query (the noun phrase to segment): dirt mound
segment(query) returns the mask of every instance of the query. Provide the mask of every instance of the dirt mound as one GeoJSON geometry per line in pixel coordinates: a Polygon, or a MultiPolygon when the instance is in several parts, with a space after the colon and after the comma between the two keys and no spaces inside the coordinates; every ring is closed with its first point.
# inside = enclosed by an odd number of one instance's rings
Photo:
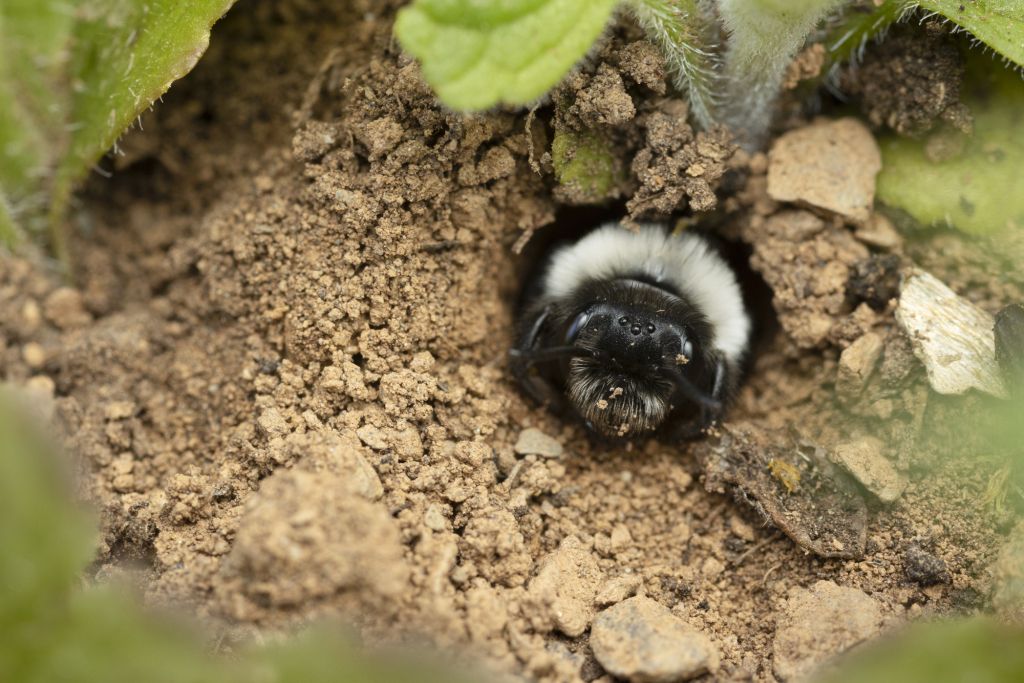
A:
{"type": "MultiPolygon", "coordinates": [[[[587,626],[599,610],[638,593],[658,602],[713,643],[723,678],[770,677],[775,621],[789,618],[791,591],[824,580],[869,594],[884,622],[957,609],[988,590],[983,569],[993,557],[998,520],[978,505],[992,469],[937,460],[929,432],[943,439],[941,405],[928,423],[925,382],[883,301],[879,311],[845,294],[844,281],[869,254],[842,219],[783,208],[766,194],[766,158],[736,154],[722,132],[697,135],[684,123],[685,104],[669,92],[657,52],[625,25],[538,110],[462,117],[443,110],[389,36],[393,3],[351,3],[328,23],[296,1],[270,17],[235,13],[220,26],[210,55],[127,146],[132,152],[113,181],[94,181],[81,208],[80,289],[71,291],[35,262],[0,258],[0,367],[5,380],[29,385],[43,407],[55,411],[86,474],[87,494],[105,511],[99,567],[135,567],[150,601],[186,604],[227,632],[288,629],[314,616],[337,615],[358,623],[369,638],[424,634],[441,644],[467,647],[495,668],[544,680],[592,680],[604,674],[587,645],[587,626]],[[521,271],[518,249],[565,215],[566,203],[625,200],[638,218],[719,208],[711,221],[721,233],[756,244],[754,263],[785,298],[778,306],[784,333],[769,325],[731,419],[765,478],[758,490],[785,508],[827,463],[820,455],[863,432],[883,432],[901,447],[884,455],[911,483],[893,507],[862,506],[863,557],[826,561],[806,552],[776,531],[742,487],[706,492],[700,485],[710,451],[724,442],[605,447],[523,400],[505,370],[521,271]],[[614,181],[595,197],[566,196],[555,180],[552,139],[597,129],[611,144],[614,181]],[[843,406],[851,420],[831,420],[842,349],[872,330],[883,341],[879,368],[843,406]],[[945,560],[946,580],[923,588],[904,577],[903,557],[912,544],[945,560]],[[564,446],[557,457],[517,454],[513,445],[526,427],[536,427],[564,446]],[[812,236],[798,251],[785,248],[794,231],[812,236]],[[807,274],[838,258],[825,281],[807,274]]],[[[980,281],[983,265],[962,262],[980,281]]]]}

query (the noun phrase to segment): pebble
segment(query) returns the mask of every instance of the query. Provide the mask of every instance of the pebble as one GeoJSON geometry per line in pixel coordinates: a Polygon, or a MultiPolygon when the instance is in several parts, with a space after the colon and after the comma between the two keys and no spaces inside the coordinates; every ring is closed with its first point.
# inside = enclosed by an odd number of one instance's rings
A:
{"type": "Polygon", "coordinates": [[[840,398],[844,400],[853,400],[860,396],[868,380],[875,369],[881,356],[884,345],[882,337],[875,332],[868,332],[860,337],[841,353],[839,360],[836,389],[840,398]]]}
{"type": "Polygon", "coordinates": [[[270,407],[264,410],[257,420],[257,426],[259,430],[265,437],[270,438],[282,436],[289,433],[290,429],[287,422],[277,408],[270,407]]]}
{"type": "Polygon", "coordinates": [[[23,361],[32,369],[39,369],[46,363],[46,352],[40,344],[35,342],[29,342],[23,346],[21,352],[23,361]]]}
{"type": "Polygon", "coordinates": [[[851,647],[872,637],[880,631],[881,615],[877,601],[858,589],[838,585],[830,581],[819,581],[809,589],[796,588],[789,598],[777,625],[773,645],[773,672],[781,680],[804,679],[823,663],[851,647]]]}
{"type": "Polygon", "coordinates": [[[618,524],[613,527],[610,536],[610,548],[613,553],[619,553],[631,546],[633,541],[632,536],[627,526],[623,524],[618,524]]]}
{"type": "Polygon", "coordinates": [[[361,442],[370,448],[378,451],[385,450],[388,446],[386,436],[384,432],[372,424],[365,424],[357,429],[356,433],[361,442]]]}
{"type": "Polygon", "coordinates": [[[536,428],[531,427],[523,430],[520,434],[514,447],[515,452],[520,455],[537,455],[549,458],[559,458],[563,453],[563,447],[561,443],[536,428]]]}
{"type": "Polygon", "coordinates": [[[428,506],[424,516],[424,524],[430,529],[436,532],[448,531],[449,527],[449,523],[442,510],[440,505],[435,503],[428,506]]]}
{"type": "Polygon", "coordinates": [[[595,618],[590,637],[590,645],[596,659],[605,670],[614,676],[636,683],[663,683],[686,680],[717,669],[719,658],[716,646],[705,635],[672,613],[669,609],[648,597],[635,596],[604,610],[595,618]]]}
{"type": "Polygon", "coordinates": [[[581,636],[593,620],[595,596],[603,578],[595,556],[575,537],[569,536],[563,540],[558,549],[541,560],[539,570],[528,586],[527,601],[531,609],[530,618],[536,628],[543,631],[556,630],[570,637],[581,636]]]}
{"type": "Polygon", "coordinates": [[[602,607],[612,605],[623,601],[635,595],[642,582],[640,577],[636,575],[625,575],[610,579],[603,584],[598,591],[595,600],[595,604],[602,607]]]}
{"type": "Polygon", "coordinates": [[[871,216],[875,192],[875,178],[881,167],[881,157],[876,141],[867,127],[854,118],[842,118],[834,121],[822,120],[784,134],[775,143],[769,153],[768,161],[767,190],[773,200],[788,202],[797,202],[830,211],[858,223],[865,223],[871,216]]]}
{"type": "Polygon", "coordinates": [[[1000,398],[1008,396],[996,359],[994,317],[974,304],[960,296],[932,275],[918,268],[906,277],[895,314],[897,322],[910,339],[915,354],[925,366],[930,386],[940,394],[962,394],[974,388],[1000,398]]]}
{"type": "Polygon", "coordinates": [[[906,551],[903,564],[904,572],[908,579],[922,586],[929,586],[941,583],[949,582],[950,578],[945,562],[939,557],[916,545],[912,545],[906,551]]]}
{"type": "Polygon", "coordinates": [[[882,214],[874,213],[867,222],[857,227],[853,235],[863,243],[869,246],[889,251],[897,251],[902,247],[903,238],[897,231],[890,220],[882,214]]]}
{"type": "Polygon", "coordinates": [[[864,437],[853,441],[841,444],[832,451],[831,459],[845,469],[882,503],[891,504],[899,498],[905,489],[907,482],[884,455],[882,442],[872,437],[864,437]]]}
{"type": "Polygon", "coordinates": [[[60,329],[65,330],[85,326],[91,322],[92,317],[85,308],[81,293],[77,290],[67,287],[62,287],[53,291],[45,300],[43,304],[43,312],[46,318],[60,329]]]}

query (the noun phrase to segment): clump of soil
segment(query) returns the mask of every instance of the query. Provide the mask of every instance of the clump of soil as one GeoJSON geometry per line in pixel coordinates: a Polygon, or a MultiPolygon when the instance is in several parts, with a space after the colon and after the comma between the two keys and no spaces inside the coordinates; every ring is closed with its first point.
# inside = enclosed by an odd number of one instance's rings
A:
{"type": "Polygon", "coordinates": [[[971,125],[970,113],[960,101],[960,92],[965,70],[964,61],[956,41],[939,22],[929,22],[924,31],[897,25],[893,35],[866,54],[862,63],[844,73],[840,84],[847,92],[860,98],[866,116],[876,126],[885,126],[902,135],[921,135],[931,130],[940,122],[945,122],[964,132],[969,132],[971,125]]]}
{"type": "MultiPolygon", "coordinates": [[[[765,155],[734,154],[723,133],[695,134],[684,122],[685,104],[667,88],[657,53],[625,26],[537,111],[461,116],[443,110],[389,35],[395,3],[346,3],[332,23],[292,2],[271,18],[234,13],[219,29],[212,52],[137,137],[134,160],[111,180],[93,182],[81,208],[79,289],[69,289],[37,262],[0,257],[0,366],[4,380],[27,387],[44,412],[55,414],[85,475],[83,492],[104,510],[99,569],[134,568],[150,602],[186,605],[230,636],[287,630],[318,616],[342,616],[373,640],[418,634],[480,656],[491,668],[542,680],[594,680],[606,674],[587,642],[597,614],[639,595],[647,613],[698,642],[707,656],[693,667],[730,680],[803,669],[792,661],[793,619],[829,581],[870,617],[854,635],[814,645],[821,659],[891,623],[978,606],[990,590],[986,570],[996,553],[1000,519],[980,504],[996,464],[939,457],[954,442],[956,401],[934,401],[888,306],[847,296],[847,281],[871,251],[842,217],[782,205],[768,197],[765,155]],[[723,435],[695,444],[647,442],[615,447],[592,442],[577,424],[562,422],[520,397],[506,371],[520,267],[516,249],[557,222],[565,203],[546,155],[555,132],[604,130],[622,176],[604,198],[626,198],[638,217],[718,207],[713,225],[754,245],[753,267],[775,288],[780,333],[768,325],[723,435]],[[892,446],[878,456],[910,482],[894,503],[881,506],[864,484],[828,463],[835,446],[869,434],[892,446]],[[843,537],[813,517],[814,491],[826,475],[842,500],[855,500],[858,516],[843,537]],[[845,349],[870,332],[882,340],[872,365],[847,375],[841,401],[834,390],[845,349]],[[943,580],[923,585],[904,566],[912,546],[944,563],[943,580]],[[563,446],[531,454],[515,446],[525,428],[537,428],[563,446]],[[787,532],[811,548],[824,537],[835,552],[810,554],[775,529],[797,507],[787,532]],[[734,474],[730,484],[715,478],[715,464],[734,474]],[[736,469],[740,442],[749,476],[736,469]],[[279,59],[257,58],[268,45],[279,59]]],[[[984,290],[983,265],[965,260],[949,266],[984,290]]],[[[650,671],[651,662],[629,662],[630,671],[650,671]]]]}

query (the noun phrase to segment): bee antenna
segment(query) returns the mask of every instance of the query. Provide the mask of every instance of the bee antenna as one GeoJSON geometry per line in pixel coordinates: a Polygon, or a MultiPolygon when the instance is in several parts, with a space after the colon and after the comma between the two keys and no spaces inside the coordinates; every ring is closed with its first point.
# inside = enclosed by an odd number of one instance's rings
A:
{"type": "Polygon", "coordinates": [[[676,386],[685,397],[702,406],[710,410],[721,410],[721,403],[695,387],[685,375],[677,368],[669,366],[666,369],[676,386]]]}
{"type": "Polygon", "coordinates": [[[587,349],[572,345],[550,347],[530,351],[524,351],[520,349],[511,349],[510,354],[513,358],[524,360],[527,365],[533,365],[539,363],[566,358],[582,356],[596,356],[595,352],[587,349]]]}

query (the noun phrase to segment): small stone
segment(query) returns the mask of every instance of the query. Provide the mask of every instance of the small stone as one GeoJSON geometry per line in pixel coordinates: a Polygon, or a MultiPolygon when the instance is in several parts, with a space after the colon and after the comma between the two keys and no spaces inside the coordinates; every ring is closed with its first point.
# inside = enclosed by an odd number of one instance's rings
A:
{"type": "Polygon", "coordinates": [[[874,371],[882,352],[884,345],[882,337],[874,332],[868,332],[860,337],[844,350],[840,356],[839,361],[836,389],[840,398],[849,401],[859,397],[871,375],[874,371]]]}
{"type": "Polygon", "coordinates": [[[424,513],[424,524],[433,531],[438,532],[449,530],[449,524],[447,519],[444,514],[440,505],[435,503],[430,505],[424,513]]]}
{"type": "Polygon", "coordinates": [[[595,618],[590,637],[590,644],[595,657],[604,669],[614,676],[636,683],[663,683],[686,680],[717,669],[719,657],[716,647],[705,635],[676,616],[666,607],[647,597],[636,596],[619,603],[603,611],[595,618]]]}
{"type": "Polygon", "coordinates": [[[126,419],[134,415],[136,411],[136,407],[134,403],[130,401],[111,401],[104,406],[104,416],[106,420],[111,421],[126,419]]]}
{"type": "Polygon", "coordinates": [[[231,501],[236,498],[236,491],[234,485],[229,482],[223,482],[215,485],[211,492],[211,496],[215,502],[222,503],[231,501]]]}
{"type": "Polygon", "coordinates": [[[872,437],[864,437],[857,440],[841,444],[834,449],[831,456],[832,460],[843,467],[869,491],[883,503],[890,504],[899,498],[906,486],[906,481],[897,471],[889,460],[884,456],[882,442],[872,437]]]}
{"type": "Polygon", "coordinates": [[[63,330],[71,329],[85,326],[91,322],[92,317],[85,308],[81,293],[77,290],[67,287],[62,287],[53,291],[45,300],[43,306],[43,312],[47,319],[59,328],[63,330]]]}
{"type": "Polygon", "coordinates": [[[30,335],[34,333],[39,327],[42,321],[42,313],[38,303],[35,300],[29,299],[24,304],[21,311],[22,325],[22,330],[23,334],[30,335]]]}
{"type": "Polygon", "coordinates": [[[617,553],[621,552],[630,546],[633,540],[629,528],[622,524],[618,524],[613,527],[610,536],[610,546],[613,553],[617,553]]]}
{"type": "Polygon", "coordinates": [[[387,438],[384,432],[372,424],[365,424],[357,429],[356,433],[359,439],[367,446],[378,451],[385,450],[388,446],[387,438]]]}
{"type": "Polygon", "coordinates": [[[904,557],[904,572],[908,579],[922,586],[928,586],[948,582],[950,578],[945,562],[939,557],[927,551],[916,545],[912,545],[907,550],[904,557]]]}
{"type": "Polygon", "coordinates": [[[735,536],[747,542],[753,542],[756,537],[753,527],[738,515],[732,514],[729,519],[729,525],[731,533],[735,536]]]}
{"type": "Polygon", "coordinates": [[[962,394],[972,389],[977,389],[1000,398],[1006,398],[1008,394],[996,359],[995,320],[992,315],[960,296],[932,275],[922,270],[914,270],[905,280],[895,314],[897,322],[910,339],[915,354],[925,366],[930,386],[939,394],[962,394]]]}
{"type": "Polygon", "coordinates": [[[257,420],[257,426],[260,432],[267,438],[271,438],[286,435],[290,430],[289,425],[277,408],[267,408],[261,414],[257,420]]]}
{"type": "Polygon", "coordinates": [[[46,352],[40,344],[35,342],[29,342],[23,346],[21,351],[24,362],[32,369],[39,369],[46,363],[46,352]]]}
{"type": "Polygon", "coordinates": [[[523,430],[520,434],[514,447],[515,452],[520,455],[538,455],[543,457],[554,458],[560,457],[563,452],[563,445],[538,429],[532,427],[523,430]]]}
{"type": "Polygon", "coordinates": [[[879,605],[875,600],[858,589],[840,586],[830,581],[819,581],[809,589],[795,589],[789,599],[777,626],[773,644],[773,669],[776,676],[783,680],[803,679],[825,662],[851,647],[872,637],[879,631],[881,620],[879,605]]]}
{"type": "Polygon", "coordinates": [[[891,251],[899,250],[904,241],[889,219],[880,213],[873,213],[867,222],[860,225],[855,229],[854,236],[863,243],[876,248],[891,251]]]}
{"type": "Polygon", "coordinates": [[[558,549],[541,560],[538,572],[529,584],[526,601],[530,608],[530,619],[538,630],[557,630],[571,637],[577,637],[587,629],[594,615],[594,599],[602,578],[596,558],[588,551],[576,537],[570,536],[563,540],[558,549]]]}
{"type": "Polygon", "coordinates": [[[881,168],[881,156],[875,139],[866,126],[854,118],[844,118],[833,121],[818,121],[785,134],[776,141],[769,153],[767,188],[769,196],[776,201],[797,202],[833,212],[858,223],[866,222],[871,216],[875,192],[875,177],[881,168]]]}
{"type": "Polygon", "coordinates": [[[423,351],[414,355],[410,362],[409,367],[413,372],[422,373],[428,372],[435,366],[435,359],[429,351],[423,351]]]}
{"type": "Polygon", "coordinates": [[[636,575],[625,575],[610,579],[603,584],[599,590],[595,599],[595,604],[602,607],[615,604],[635,595],[641,584],[641,578],[636,575]]]}

